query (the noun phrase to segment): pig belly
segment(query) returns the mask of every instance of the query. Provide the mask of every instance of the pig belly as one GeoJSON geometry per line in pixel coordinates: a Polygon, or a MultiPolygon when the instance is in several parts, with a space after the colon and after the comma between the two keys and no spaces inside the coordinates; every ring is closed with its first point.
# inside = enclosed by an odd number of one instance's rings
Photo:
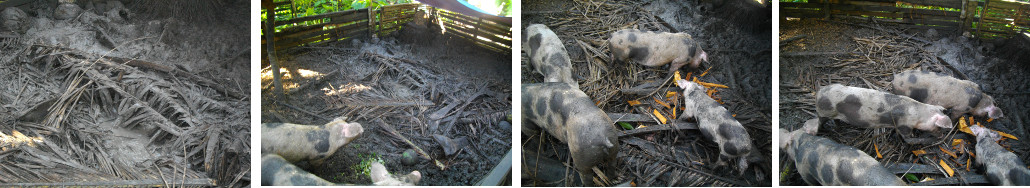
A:
{"type": "Polygon", "coordinates": [[[262,171],[261,178],[261,186],[328,186],[333,184],[292,164],[280,156],[272,154],[262,156],[261,167],[262,171]]]}
{"type": "Polygon", "coordinates": [[[263,154],[276,154],[288,161],[293,162],[308,160],[318,160],[326,158],[331,155],[331,151],[335,151],[335,148],[330,148],[330,135],[329,131],[320,126],[303,125],[286,123],[262,123],[262,141],[261,146],[263,154]]]}
{"type": "Polygon", "coordinates": [[[988,139],[979,139],[976,148],[976,161],[984,167],[986,174],[988,180],[996,185],[1009,186],[1026,186],[1030,185],[1030,170],[1027,169],[1025,164],[1014,154],[1005,149],[996,143],[988,139]]]}
{"type": "Polygon", "coordinates": [[[796,156],[790,156],[794,159],[798,171],[806,182],[810,184],[817,184],[827,186],[869,186],[906,185],[901,179],[891,173],[870,156],[859,150],[852,147],[840,144],[825,138],[804,134],[798,134],[790,148],[796,156]]]}

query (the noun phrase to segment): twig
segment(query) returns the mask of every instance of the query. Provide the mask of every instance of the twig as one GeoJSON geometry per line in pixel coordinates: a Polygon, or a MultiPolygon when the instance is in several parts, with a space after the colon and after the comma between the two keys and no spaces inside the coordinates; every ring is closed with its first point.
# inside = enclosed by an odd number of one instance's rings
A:
{"type": "Polygon", "coordinates": [[[432,160],[436,166],[440,168],[440,170],[444,170],[447,166],[442,163],[438,160],[434,159],[427,153],[408,139],[402,135],[391,125],[384,122],[381,119],[377,119],[378,122],[385,130],[401,140],[412,147],[418,153],[424,157],[424,158],[432,160]]]}

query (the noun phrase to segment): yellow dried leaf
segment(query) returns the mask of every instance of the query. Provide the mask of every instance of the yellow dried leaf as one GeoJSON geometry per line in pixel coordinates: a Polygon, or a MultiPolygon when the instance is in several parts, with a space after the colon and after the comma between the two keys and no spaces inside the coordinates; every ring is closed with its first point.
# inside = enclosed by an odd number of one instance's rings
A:
{"type": "Polygon", "coordinates": [[[635,100],[629,100],[631,101],[627,101],[630,106],[635,106],[641,104],[639,101],[635,100]]]}
{"type": "Polygon", "coordinates": [[[939,149],[946,154],[947,154],[953,157],[954,158],[958,158],[958,157],[955,153],[948,150],[944,148],[942,147],[944,146],[939,146],[939,149]]]}
{"type": "Polygon", "coordinates": [[[736,117],[737,114],[733,114],[730,116],[735,117],[736,117]]]}
{"type": "Polygon", "coordinates": [[[665,96],[666,98],[670,98],[676,96],[677,94],[677,92],[673,91],[668,91],[665,96]]]}
{"type": "Polygon", "coordinates": [[[672,109],[672,107],[667,103],[657,99],[658,98],[652,98],[655,102],[662,106],[663,106],[667,109],[672,109]]]}
{"type": "Polygon", "coordinates": [[[968,118],[968,122],[970,125],[975,123],[974,118],[973,116],[969,116],[968,118]]]}
{"type": "MultiPolygon", "coordinates": [[[[679,72],[678,70],[674,72],[674,80],[673,80],[675,84],[675,81],[682,80],[682,77],[680,75],[680,70],[679,72]]],[[[678,87],[678,84],[677,85],[678,87]]]]}
{"type": "Polygon", "coordinates": [[[952,143],[950,144],[953,146],[955,146],[962,143],[963,141],[963,139],[953,139],[952,143]]]}
{"type": "Polygon", "coordinates": [[[706,75],[712,67],[710,67],[704,71],[699,77],[702,77],[706,75]]]}
{"type": "Polygon", "coordinates": [[[653,113],[658,119],[662,124],[666,124],[667,120],[658,110],[653,110],[653,113]]]}
{"type": "Polygon", "coordinates": [[[947,172],[949,177],[953,176],[954,172],[952,168],[946,164],[944,160],[940,160],[939,164],[941,165],[943,169],[947,172]]]}
{"type": "Polygon", "coordinates": [[[912,151],[914,155],[915,154],[917,156],[921,155],[926,154],[926,151],[924,150],[914,150],[916,151],[912,151]]]}
{"type": "Polygon", "coordinates": [[[882,159],[883,158],[878,148],[878,145],[874,143],[874,149],[876,153],[878,159],[882,159]]]}
{"type": "Polygon", "coordinates": [[[971,158],[967,158],[966,167],[967,172],[971,171],[970,170],[970,166],[973,164],[970,164],[971,160],[971,158]]]}
{"type": "Polygon", "coordinates": [[[988,118],[987,121],[989,123],[993,121],[993,119],[992,118],[988,118]]]}
{"type": "Polygon", "coordinates": [[[1018,138],[1017,138],[1013,135],[1003,132],[999,131],[994,131],[996,132],[1003,137],[1015,140],[1018,140],[1018,138]]]}

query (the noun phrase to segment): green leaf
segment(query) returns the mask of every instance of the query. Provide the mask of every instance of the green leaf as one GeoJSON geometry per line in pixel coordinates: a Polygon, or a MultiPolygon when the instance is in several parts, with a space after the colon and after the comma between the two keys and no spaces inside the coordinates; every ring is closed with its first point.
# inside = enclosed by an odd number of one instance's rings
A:
{"type": "Polygon", "coordinates": [[[917,177],[915,175],[911,174],[904,174],[904,177],[908,180],[909,180],[913,182],[917,182],[919,181],[917,177]]]}
{"type": "Polygon", "coordinates": [[[624,122],[620,122],[616,123],[618,124],[623,128],[628,130],[632,130],[633,128],[631,124],[624,122]]]}

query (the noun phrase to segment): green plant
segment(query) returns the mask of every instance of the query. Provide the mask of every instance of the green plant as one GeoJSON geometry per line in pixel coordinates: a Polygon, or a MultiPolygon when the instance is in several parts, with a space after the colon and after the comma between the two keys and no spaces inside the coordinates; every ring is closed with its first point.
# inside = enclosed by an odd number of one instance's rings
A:
{"type": "Polygon", "coordinates": [[[365,176],[371,175],[370,174],[370,169],[371,165],[373,162],[384,163],[384,161],[381,157],[381,156],[374,152],[372,154],[368,155],[363,154],[359,154],[358,157],[362,159],[361,162],[352,166],[351,167],[355,174],[359,174],[365,176]]]}

